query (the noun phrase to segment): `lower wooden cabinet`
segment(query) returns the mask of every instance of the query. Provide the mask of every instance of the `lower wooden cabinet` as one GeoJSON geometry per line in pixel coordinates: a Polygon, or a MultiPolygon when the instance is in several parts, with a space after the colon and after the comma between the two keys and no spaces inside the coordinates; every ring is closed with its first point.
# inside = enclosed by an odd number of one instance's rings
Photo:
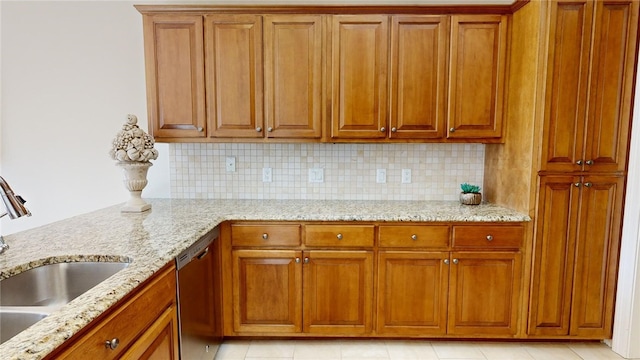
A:
{"type": "Polygon", "coordinates": [[[372,328],[373,284],[373,255],[371,251],[309,251],[279,250],[242,250],[232,251],[233,267],[233,329],[239,333],[252,333],[293,334],[302,332],[309,333],[342,335],[369,334],[372,328]]]}
{"type": "Polygon", "coordinates": [[[541,176],[540,183],[538,217],[534,250],[528,333],[534,336],[577,336],[584,338],[604,339],[611,337],[620,237],[624,176],[541,176]]]}
{"type": "Polygon", "coordinates": [[[176,280],[175,267],[172,262],[138,290],[110,309],[99,319],[48,356],[46,359],[178,359],[178,331],[176,305],[176,280]],[[113,344],[110,348],[107,341],[113,344]]]}

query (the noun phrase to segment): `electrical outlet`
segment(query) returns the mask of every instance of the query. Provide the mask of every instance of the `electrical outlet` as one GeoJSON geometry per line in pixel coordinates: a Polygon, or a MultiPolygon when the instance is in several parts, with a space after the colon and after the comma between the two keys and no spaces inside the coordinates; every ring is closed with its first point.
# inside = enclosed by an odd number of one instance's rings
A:
{"type": "Polygon", "coordinates": [[[268,167],[266,167],[262,169],[262,181],[265,182],[272,182],[272,168],[268,167]]]}
{"type": "Polygon", "coordinates": [[[403,184],[407,184],[411,183],[411,169],[402,169],[402,177],[401,181],[403,184]]]}
{"type": "Polygon", "coordinates": [[[376,182],[379,183],[386,183],[386,169],[377,169],[376,174],[376,182]]]}
{"type": "Polygon", "coordinates": [[[229,172],[235,172],[236,170],[236,162],[235,157],[226,157],[225,163],[226,171],[229,172]]]}
{"type": "Polygon", "coordinates": [[[312,168],[308,170],[308,178],[310,183],[323,183],[324,181],[324,169],[320,168],[312,168]]]}

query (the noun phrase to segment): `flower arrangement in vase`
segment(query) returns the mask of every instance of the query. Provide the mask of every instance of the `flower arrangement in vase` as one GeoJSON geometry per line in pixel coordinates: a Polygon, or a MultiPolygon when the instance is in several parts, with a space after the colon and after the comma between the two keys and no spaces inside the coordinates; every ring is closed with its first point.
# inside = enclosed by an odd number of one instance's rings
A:
{"type": "Polygon", "coordinates": [[[130,198],[121,210],[124,212],[142,212],[151,209],[151,205],[145,202],[141,197],[142,191],[147,184],[147,173],[152,164],[149,160],[155,160],[158,156],[158,152],[154,147],[155,141],[152,137],[137,126],[137,118],[134,114],[129,114],[125,123],[117,134],[112,143],[112,147],[109,153],[110,157],[118,162],[115,164],[123,169],[125,177],[124,181],[125,187],[130,191],[130,198]]]}
{"type": "Polygon", "coordinates": [[[460,203],[466,205],[477,205],[481,203],[482,199],[482,195],[480,192],[481,188],[479,186],[466,183],[461,184],[460,203]]]}

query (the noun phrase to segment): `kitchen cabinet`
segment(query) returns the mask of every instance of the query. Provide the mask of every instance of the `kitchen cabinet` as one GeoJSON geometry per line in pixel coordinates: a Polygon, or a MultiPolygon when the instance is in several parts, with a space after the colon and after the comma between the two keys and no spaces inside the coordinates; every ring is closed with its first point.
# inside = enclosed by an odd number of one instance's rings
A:
{"type": "Polygon", "coordinates": [[[636,50],[639,3],[632,1],[564,1],[551,3],[549,13],[551,44],[548,53],[549,69],[546,80],[547,88],[541,161],[541,170],[552,172],[586,171],[593,172],[621,172],[626,170],[626,156],[628,149],[630,118],[632,99],[636,50]]]}
{"type": "Polygon", "coordinates": [[[340,335],[369,334],[372,328],[373,284],[373,254],[372,250],[340,249],[341,245],[329,244],[335,238],[335,243],[358,248],[363,241],[373,245],[373,226],[328,225],[326,229],[321,225],[310,225],[304,232],[308,249],[300,250],[300,225],[246,224],[231,224],[232,259],[233,317],[233,331],[237,334],[294,334],[303,332],[309,334],[340,335]]]}
{"type": "Polygon", "coordinates": [[[447,11],[403,8],[397,13],[394,8],[340,7],[301,7],[288,9],[264,7],[235,8],[174,6],[170,7],[138,6],[144,17],[147,79],[150,128],[157,141],[232,142],[363,142],[501,142],[503,101],[508,15],[488,15],[468,12],[463,8],[447,11]],[[164,32],[154,30],[162,21],[170,24],[164,32]]]}
{"type": "Polygon", "coordinates": [[[331,138],[357,138],[382,139],[386,137],[388,55],[389,51],[388,28],[388,15],[334,15],[332,19],[332,39],[331,43],[332,65],[332,105],[331,138]]]}
{"type": "Polygon", "coordinates": [[[520,249],[522,245],[524,232],[522,226],[493,226],[489,225],[459,226],[434,226],[430,225],[414,226],[380,225],[379,229],[381,249],[379,253],[378,286],[379,303],[377,317],[379,334],[398,336],[436,336],[440,335],[481,336],[515,336],[518,331],[518,312],[521,295],[522,270],[520,249]],[[449,232],[453,240],[449,246],[449,232]]]}
{"type": "Polygon", "coordinates": [[[624,176],[559,176],[544,176],[540,178],[540,204],[538,208],[537,236],[534,251],[531,302],[529,325],[529,333],[533,335],[578,336],[585,338],[606,338],[611,336],[622,210],[624,176]]]}
{"type": "Polygon", "coordinates": [[[171,138],[187,139],[202,138],[206,136],[203,24],[201,15],[175,15],[157,14],[143,17],[144,42],[147,90],[147,107],[149,119],[149,133],[160,141],[171,138]]]}
{"type": "Polygon", "coordinates": [[[498,139],[502,137],[504,96],[506,65],[507,37],[508,17],[504,15],[451,15],[451,53],[449,85],[448,129],[447,138],[451,139],[466,138],[494,138],[498,139]]]}
{"type": "Polygon", "coordinates": [[[175,267],[172,262],[143,284],[132,295],[128,296],[112,307],[101,316],[47,357],[51,359],[116,359],[120,358],[129,359],[149,359],[153,358],[172,359],[178,359],[178,334],[176,300],[176,284],[175,267]]]}
{"type": "Polygon", "coordinates": [[[390,119],[387,136],[391,139],[440,139],[444,137],[446,117],[447,91],[447,72],[449,57],[449,17],[440,15],[396,15],[391,18],[390,95],[390,119]]]}
{"type": "Polygon", "coordinates": [[[227,137],[254,138],[263,137],[263,116],[262,39],[262,17],[258,15],[244,14],[209,14],[204,16],[205,61],[207,112],[210,137],[227,137]]]}

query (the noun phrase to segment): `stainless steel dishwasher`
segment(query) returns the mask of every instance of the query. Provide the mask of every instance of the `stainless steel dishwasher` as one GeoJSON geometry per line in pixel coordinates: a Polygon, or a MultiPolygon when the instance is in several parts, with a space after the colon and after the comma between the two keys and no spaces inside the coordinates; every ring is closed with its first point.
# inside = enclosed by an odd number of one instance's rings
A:
{"type": "Polygon", "coordinates": [[[216,227],[176,257],[176,263],[178,283],[177,295],[178,299],[178,313],[180,358],[184,360],[196,360],[213,359],[222,340],[221,303],[222,303],[221,294],[220,254],[219,229],[216,227]]]}

